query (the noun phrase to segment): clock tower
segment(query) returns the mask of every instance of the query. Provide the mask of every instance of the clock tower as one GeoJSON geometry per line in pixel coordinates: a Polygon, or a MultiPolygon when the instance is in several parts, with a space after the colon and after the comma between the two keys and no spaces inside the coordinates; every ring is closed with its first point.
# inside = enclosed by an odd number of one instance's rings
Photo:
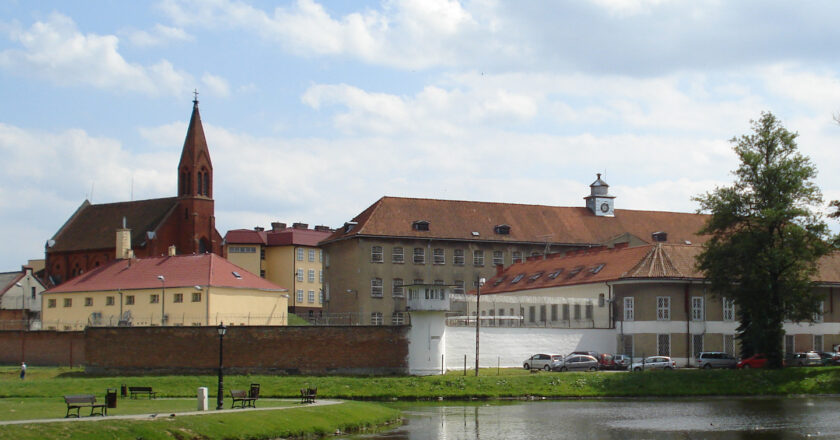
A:
{"type": "Polygon", "coordinates": [[[597,175],[596,181],[590,185],[591,193],[589,196],[585,197],[586,203],[586,207],[592,211],[597,216],[614,217],[614,202],[615,196],[610,195],[608,191],[609,185],[601,179],[601,175],[599,172],[597,175]]]}

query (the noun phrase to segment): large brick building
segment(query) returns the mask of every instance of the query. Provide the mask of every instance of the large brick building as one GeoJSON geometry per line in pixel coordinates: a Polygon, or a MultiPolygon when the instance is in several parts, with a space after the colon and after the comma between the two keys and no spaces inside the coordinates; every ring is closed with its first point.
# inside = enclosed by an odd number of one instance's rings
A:
{"type": "Polygon", "coordinates": [[[115,258],[115,234],[118,229],[127,228],[132,230],[129,247],[137,258],[165,255],[169,247],[174,245],[178,254],[222,253],[222,239],[215,226],[213,191],[213,168],[200,117],[197,100],[195,100],[178,168],[178,181],[177,196],[164,198],[103,204],[91,204],[87,199],[45,245],[45,283],[52,285],[58,285],[80,274],[101,266],[115,258]]]}

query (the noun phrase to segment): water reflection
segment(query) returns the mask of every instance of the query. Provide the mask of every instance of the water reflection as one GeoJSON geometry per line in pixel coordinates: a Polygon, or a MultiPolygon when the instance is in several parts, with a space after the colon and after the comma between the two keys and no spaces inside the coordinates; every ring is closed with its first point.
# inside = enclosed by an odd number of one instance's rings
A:
{"type": "Polygon", "coordinates": [[[724,398],[688,399],[625,399],[617,400],[517,402],[503,403],[425,404],[399,405],[406,417],[406,424],[398,429],[372,436],[356,437],[371,440],[481,439],[486,440],[557,439],[708,439],[712,440],[753,439],[787,440],[791,439],[840,438],[840,398],[832,397],[810,398],[724,398]]]}

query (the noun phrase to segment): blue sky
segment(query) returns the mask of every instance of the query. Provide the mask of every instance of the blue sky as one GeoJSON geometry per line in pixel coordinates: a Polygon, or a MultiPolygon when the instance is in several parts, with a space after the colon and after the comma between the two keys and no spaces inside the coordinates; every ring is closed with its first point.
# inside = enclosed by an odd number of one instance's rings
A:
{"type": "Polygon", "coordinates": [[[840,179],[836,172],[840,126],[832,118],[840,111],[839,2],[614,0],[536,2],[468,1],[290,1],[166,0],[154,2],[46,1],[6,1],[0,5],[0,271],[15,270],[28,259],[43,257],[43,245],[87,197],[96,203],[174,196],[177,164],[190,112],[193,89],[198,89],[201,112],[214,165],[217,226],[220,232],[283,221],[340,226],[383,195],[580,206],[597,172],[604,173],[618,208],[693,212],[697,207],[690,197],[729,183],[737,163],[728,140],[750,130],[749,121],[770,110],[799,135],[799,145],[821,171],[817,180],[826,200],[840,199],[840,179]]]}

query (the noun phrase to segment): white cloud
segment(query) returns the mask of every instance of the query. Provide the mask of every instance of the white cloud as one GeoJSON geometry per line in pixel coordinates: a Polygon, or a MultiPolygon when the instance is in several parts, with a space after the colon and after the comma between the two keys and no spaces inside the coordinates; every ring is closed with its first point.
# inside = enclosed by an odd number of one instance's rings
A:
{"type": "Polygon", "coordinates": [[[224,78],[207,73],[202,76],[202,82],[204,85],[213,95],[221,97],[226,97],[230,96],[230,88],[227,82],[224,78]]]}
{"type": "Polygon", "coordinates": [[[138,30],[130,30],[125,32],[128,39],[133,45],[140,47],[151,47],[164,45],[170,42],[194,41],[196,39],[181,28],[171,27],[159,24],[156,24],[150,31],[138,30]]]}
{"type": "Polygon", "coordinates": [[[58,13],[52,13],[46,21],[38,21],[27,30],[16,29],[11,32],[11,39],[22,45],[22,50],[10,49],[0,52],[0,67],[21,76],[35,75],[60,85],[84,85],[114,91],[126,91],[150,95],[175,95],[184,93],[192,79],[189,74],[176,70],[168,61],[163,60],[154,65],[144,66],[126,61],[118,51],[119,39],[113,35],[81,34],[72,19],[58,13]]]}

